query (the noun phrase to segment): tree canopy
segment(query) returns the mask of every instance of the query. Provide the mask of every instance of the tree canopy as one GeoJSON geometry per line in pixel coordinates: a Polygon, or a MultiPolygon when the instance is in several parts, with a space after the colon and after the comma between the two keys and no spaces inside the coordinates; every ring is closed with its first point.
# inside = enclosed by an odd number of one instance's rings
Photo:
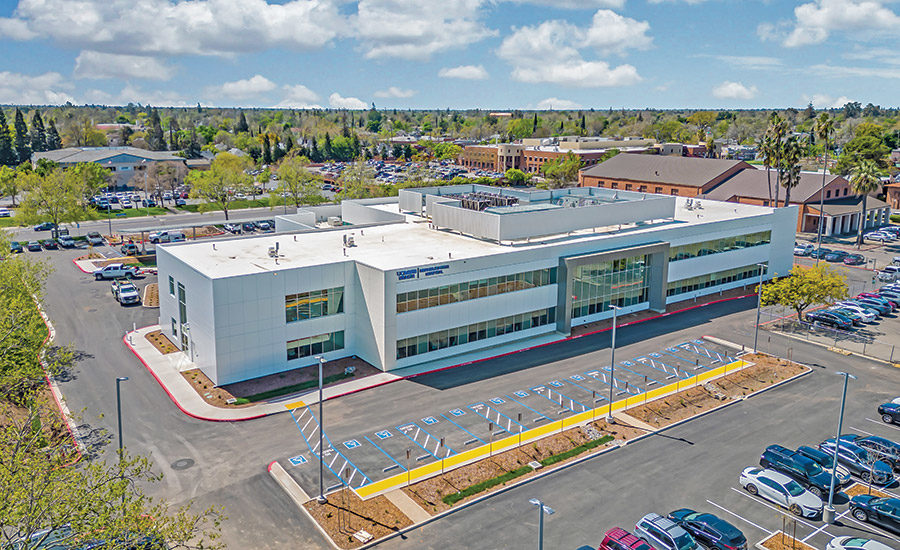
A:
{"type": "Polygon", "coordinates": [[[802,318],[803,311],[812,305],[831,303],[846,297],[848,290],[845,276],[837,272],[825,263],[818,266],[810,267],[795,265],[792,270],[789,277],[775,278],[769,283],[764,285],[761,290],[761,302],[763,306],[774,305],[779,305],[791,308],[798,314],[798,318],[802,318]]]}
{"type": "Polygon", "coordinates": [[[201,210],[221,209],[228,221],[231,202],[235,200],[235,194],[246,192],[252,184],[252,179],[246,171],[253,163],[246,157],[242,157],[227,153],[220,153],[212,162],[209,170],[203,171],[193,171],[189,173],[186,181],[191,185],[191,197],[202,199],[206,202],[200,206],[201,210]]]}

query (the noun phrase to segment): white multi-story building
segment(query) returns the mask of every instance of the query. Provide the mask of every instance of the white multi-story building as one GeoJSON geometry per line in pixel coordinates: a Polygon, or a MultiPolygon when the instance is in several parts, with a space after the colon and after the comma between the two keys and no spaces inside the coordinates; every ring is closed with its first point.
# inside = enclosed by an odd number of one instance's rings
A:
{"type": "Polygon", "coordinates": [[[355,355],[384,370],[409,372],[456,364],[560,338],[576,326],[611,317],[613,304],[621,314],[647,309],[662,310],[671,303],[750,284],[760,276],[760,264],[768,265],[764,278],[787,273],[791,267],[797,207],[780,209],[598,188],[545,191],[521,191],[466,185],[402,190],[394,201],[345,201],[340,208],[345,225],[287,233],[160,246],[157,251],[160,282],[160,325],[216,384],[222,385],[313,364],[319,354],[329,359],[355,355]]]}

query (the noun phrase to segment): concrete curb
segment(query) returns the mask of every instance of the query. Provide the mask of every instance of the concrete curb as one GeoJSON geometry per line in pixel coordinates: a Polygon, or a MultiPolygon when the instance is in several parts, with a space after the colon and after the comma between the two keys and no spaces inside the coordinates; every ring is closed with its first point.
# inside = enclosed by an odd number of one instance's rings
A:
{"type": "Polygon", "coordinates": [[[860,353],[855,352],[841,348],[835,348],[832,346],[811,340],[803,339],[793,335],[779,331],[769,331],[775,334],[798,341],[803,342],[822,347],[830,351],[844,355],[850,355],[866,359],[872,361],[895,367],[900,363],[893,363],[887,360],[882,359],[860,353]]]}
{"type": "Polygon", "coordinates": [[[287,495],[315,526],[324,539],[336,550],[342,550],[336,544],[331,537],[312,516],[304,506],[305,502],[311,500],[302,488],[297,484],[277,461],[272,461],[267,468],[268,473],[287,495]],[[298,498],[306,497],[305,501],[301,502],[298,498]],[[298,490],[301,495],[296,495],[298,490]]]}

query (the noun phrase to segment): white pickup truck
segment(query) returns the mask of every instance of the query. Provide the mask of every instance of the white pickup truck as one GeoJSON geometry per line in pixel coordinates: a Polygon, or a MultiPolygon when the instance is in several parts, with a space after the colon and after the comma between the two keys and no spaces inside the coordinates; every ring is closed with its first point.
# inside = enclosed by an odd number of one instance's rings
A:
{"type": "Polygon", "coordinates": [[[135,266],[118,263],[111,263],[98,270],[94,271],[95,280],[126,278],[133,278],[139,275],[139,268],[135,266]]]}
{"type": "Polygon", "coordinates": [[[119,303],[123,305],[140,303],[141,299],[139,290],[134,284],[125,280],[121,280],[117,279],[112,282],[111,292],[119,303]]]}

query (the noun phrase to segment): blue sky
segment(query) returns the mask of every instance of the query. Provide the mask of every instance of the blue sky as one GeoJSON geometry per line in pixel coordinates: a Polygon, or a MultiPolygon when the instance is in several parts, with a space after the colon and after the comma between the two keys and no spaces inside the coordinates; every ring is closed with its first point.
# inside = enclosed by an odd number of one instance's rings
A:
{"type": "Polygon", "coordinates": [[[900,2],[889,0],[341,0],[0,0],[0,103],[77,103],[177,105],[362,108],[373,102],[384,108],[731,108],[804,107],[810,100],[819,108],[838,106],[849,100],[895,107],[900,77],[900,2]]]}

